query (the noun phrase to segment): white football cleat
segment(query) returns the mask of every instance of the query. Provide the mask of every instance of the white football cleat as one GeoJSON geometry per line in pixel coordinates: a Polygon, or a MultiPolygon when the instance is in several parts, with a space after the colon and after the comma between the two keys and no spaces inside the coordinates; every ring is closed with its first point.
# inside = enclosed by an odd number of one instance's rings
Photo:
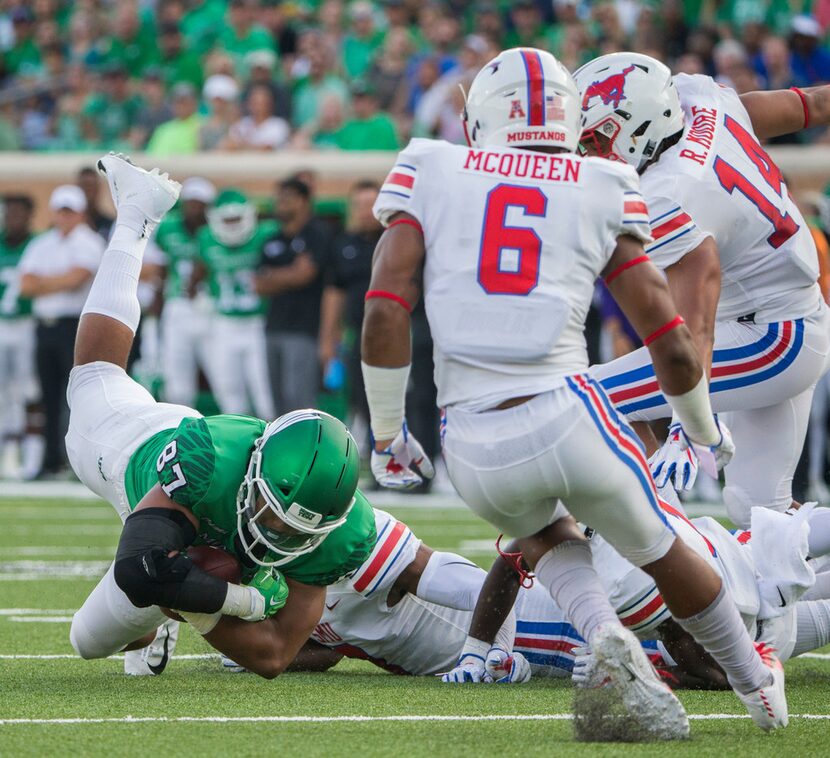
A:
{"type": "Polygon", "coordinates": [[[171,619],[162,624],[158,629],[155,637],[149,645],[139,650],[127,651],[124,658],[124,668],[125,674],[133,676],[146,676],[159,675],[163,672],[175,649],[179,631],[179,622],[171,619]]]}
{"type": "Polygon", "coordinates": [[[151,224],[156,225],[177,200],[182,187],[179,183],[169,178],[168,173],[160,173],[157,168],[147,171],[133,164],[126,155],[110,153],[97,161],[98,171],[106,176],[116,209],[130,205],[137,207],[151,224]]]}
{"type": "Polygon", "coordinates": [[[221,656],[221,664],[224,671],[231,673],[247,673],[248,669],[238,664],[229,657],[223,654],[221,656]]]}
{"type": "Polygon", "coordinates": [[[742,694],[736,690],[736,694],[746,707],[752,719],[759,728],[768,731],[788,726],[788,709],[785,691],[785,680],[783,666],[774,654],[775,650],[762,642],[757,642],[755,647],[765,665],[769,669],[772,676],[772,683],[756,691],[746,694],[742,694]]]}
{"type": "Polygon", "coordinates": [[[689,737],[689,723],[684,708],[668,686],[660,680],[635,635],[620,625],[606,624],[599,628],[591,641],[591,649],[595,660],[593,674],[597,681],[607,680],[620,696],[627,711],[643,730],[660,740],[685,739],[689,737]]]}

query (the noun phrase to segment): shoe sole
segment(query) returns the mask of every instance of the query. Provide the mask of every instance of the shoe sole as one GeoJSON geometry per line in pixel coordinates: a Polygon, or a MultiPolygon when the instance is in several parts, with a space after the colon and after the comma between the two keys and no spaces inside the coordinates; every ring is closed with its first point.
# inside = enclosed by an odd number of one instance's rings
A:
{"type": "Polygon", "coordinates": [[[597,658],[597,673],[608,677],[621,698],[629,714],[650,735],[661,740],[672,740],[687,739],[689,735],[689,722],[683,706],[667,686],[655,679],[645,677],[634,660],[629,646],[622,636],[607,636],[595,651],[597,658]]]}
{"type": "MultiPolygon", "coordinates": [[[[127,156],[111,153],[108,157],[122,161],[138,171],[154,179],[159,187],[170,196],[174,205],[178,198],[181,188],[178,182],[172,180],[165,174],[161,174],[157,168],[148,171],[135,165],[127,156]]],[[[97,161],[98,171],[106,177],[108,182],[112,185],[113,195],[117,194],[117,189],[114,183],[114,177],[111,176],[104,161],[106,159],[102,158],[97,161]]]]}

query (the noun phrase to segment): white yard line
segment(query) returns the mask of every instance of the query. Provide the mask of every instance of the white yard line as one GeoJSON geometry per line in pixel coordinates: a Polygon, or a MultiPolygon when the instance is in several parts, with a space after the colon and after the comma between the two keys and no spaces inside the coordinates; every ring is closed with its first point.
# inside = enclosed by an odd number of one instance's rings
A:
{"type": "Polygon", "coordinates": [[[8,617],[9,622],[26,623],[68,623],[72,621],[72,616],[12,616],[8,617]]]}
{"type": "MultiPolygon", "coordinates": [[[[79,661],[83,660],[77,654],[0,654],[0,660],[50,660],[73,659],[79,661]]],[[[214,654],[180,654],[176,653],[174,657],[175,660],[201,660],[214,659],[218,660],[220,656],[218,653],[214,654]]],[[[125,655],[114,655],[102,660],[123,660],[125,655]]]]}
{"type": "MultiPolygon", "coordinates": [[[[206,723],[312,723],[316,724],[368,722],[483,722],[534,721],[564,721],[572,719],[572,714],[534,714],[518,715],[506,714],[470,715],[406,715],[372,716],[359,715],[345,716],[245,716],[238,717],[216,716],[186,716],[172,717],[158,716],[138,717],[130,715],[118,718],[16,718],[0,719],[0,725],[37,724],[49,725],[96,724],[179,723],[185,722],[206,723]]],[[[689,720],[745,720],[751,718],[746,714],[735,714],[715,713],[713,714],[689,714],[689,720]]],[[[790,718],[813,720],[830,720],[830,714],[790,714],[790,718]]]]}

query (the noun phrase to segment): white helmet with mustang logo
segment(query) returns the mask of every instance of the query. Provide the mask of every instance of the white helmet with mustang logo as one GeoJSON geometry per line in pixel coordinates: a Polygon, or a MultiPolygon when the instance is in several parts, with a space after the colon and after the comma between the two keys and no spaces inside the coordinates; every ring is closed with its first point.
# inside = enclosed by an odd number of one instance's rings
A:
{"type": "Polygon", "coordinates": [[[496,146],[519,147],[542,146],[560,147],[572,152],[577,148],[580,131],[579,94],[572,76],[552,54],[533,48],[514,48],[502,52],[482,68],[471,85],[462,117],[468,142],[473,147],[496,146]]]}
{"type": "Polygon", "coordinates": [[[663,140],[681,132],[684,124],[683,113],[670,69],[656,59],[636,53],[614,53],[594,59],[577,70],[573,75],[580,90],[583,133],[581,143],[591,142],[600,156],[629,163],[640,172],[655,155],[663,140]]]}

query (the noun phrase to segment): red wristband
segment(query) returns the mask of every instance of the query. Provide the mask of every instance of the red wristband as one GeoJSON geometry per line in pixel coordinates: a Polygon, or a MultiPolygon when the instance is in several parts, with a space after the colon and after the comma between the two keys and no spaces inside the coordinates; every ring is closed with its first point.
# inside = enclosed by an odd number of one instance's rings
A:
{"type": "Polygon", "coordinates": [[[647,346],[666,333],[685,323],[684,319],[679,315],[656,330],[646,337],[643,341],[644,345],[647,346]]]}
{"type": "Polygon", "coordinates": [[[367,301],[373,298],[382,298],[391,300],[397,303],[406,309],[410,314],[412,311],[412,307],[405,299],[400,296],[390,292],[382,290],[368,290],[365,295],[364,300],[367,301]]]}
{"type": "Polygon", "coordinates": [[[407,218],[402,218],[391,222],[386,229],[390,229],[395,226],[403,224],[412,226],[414,228],[423,236],[423,230],[420,224],[416,220],[407,218]]]}
{"type": "Polygon", "coordinates": [[[626,270],[632,267],[643,263],[649,261],[648,255],[643,255],[626,262],[622,264],[612,271],[604,280],[605,284],[608,285],[626,270]]]}
{"type": "Polygon", "coordinates": [[[789,88],[794,92],[800,97],[804,113],[804,124],[803,128],[805,129],[809,127],[810,120],[809,119],[809,110],[805,95],[801,89],[795,86],[789,88]]]}

